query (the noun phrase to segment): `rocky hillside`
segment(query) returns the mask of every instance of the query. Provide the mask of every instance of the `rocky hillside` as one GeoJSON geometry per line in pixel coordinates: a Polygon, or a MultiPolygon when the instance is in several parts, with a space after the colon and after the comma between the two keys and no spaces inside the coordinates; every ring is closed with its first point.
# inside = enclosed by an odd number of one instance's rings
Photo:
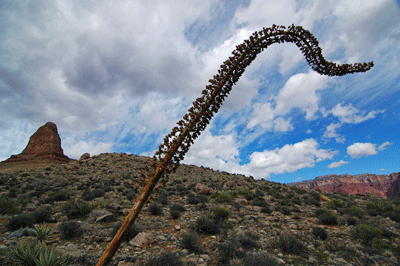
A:
{"type": "Polygon", "coordinates": [[[315,178],[314,180],[310,180],[299,182],[289,184],[289,185],[302,188],[319,190],[323,192],[337,192],[344,193],[350,195],[360,194],[364,194],[368,193],[377,195],[386,198],[389,189],[393,182],[400,177],[400,173],[393,173],[389,175],[366,174],[356,175],[335,175],[337,174],[323,176],[315,178]]]}
{"type": "MultiPolygon", "coordinates": [[[[234,175],[202,167],[182,165],[166,184],[158,189],[157,195],[142,211],[137,222],[113,259],[111,265],[309,265],[400,265],[400,204],[372,195],[357,195],[351,196],[341,193],[326,193],[260,180],[256,180],[240,175],[234,175]]],[[[139,176],[149,158],[139,156],[113,153],[95,156],[61,165],[48,166],[37,169],[0,172],[0,265],[22,265],[12,261],[18,249],[33,250],[55,254],[54,259],[67,260],[67,265],[95,265],[132,206],[142,187],[139,176]]]]}

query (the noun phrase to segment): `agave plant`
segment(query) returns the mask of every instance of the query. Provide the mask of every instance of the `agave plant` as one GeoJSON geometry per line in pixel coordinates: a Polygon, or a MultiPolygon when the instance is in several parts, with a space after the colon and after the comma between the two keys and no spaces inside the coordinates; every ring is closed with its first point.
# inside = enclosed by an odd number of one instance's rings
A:
{"type": "Polygon", "coordinates": [[[36,225],[35,225],[33,229],[30,230],[31,234],[36,237],[38,241],[43,242],[46,238],[48,236],[52,234],[53,233],[53,229],[49,226],[43,223],[44,224],[36,225]]]}
{"type": "Polygon", "coordinates": [[[30,242],[25,244],[20,244],[16,246],[9,252],[8,256],[10,261],[16,265],[25,266],[63,266],[67,265],[67,259],[66,255],[61,254],[58,252],[50,249],[43,244],[35,242],[30,242]]]}
{"type": "Polygon", "coordinates": [[[124,222],[96,266],[106,265],[111,259],[139,214],[144,205],[149,198],[152,191],[161,178],[163,183],[168,182],[168,174],[176,170],[194,141],[208,125],[213,116],[217,113],[223,102],[230,92],[233,86],[256,57],[260,53],[274,43],[290,42],[298,46],[311,67],[321,75],[336,76],[342,76],[350,73],[365,72],[372,68],[374,62],[336,65],[338,64],[326,61],[321,52],[317,39],[308,31],[299,26],[292,25],[288,27],[273,25],[272,27],[264,28],[260,31],[255,32],[232,52],[232,56],[222,64],[216,75],[211,79],[199,98],[194,101],[193,105],[167,136],[155,154],[151,164],[145,167],[147,172],[141,174],[141,180],[145,186],[124,222]]]}

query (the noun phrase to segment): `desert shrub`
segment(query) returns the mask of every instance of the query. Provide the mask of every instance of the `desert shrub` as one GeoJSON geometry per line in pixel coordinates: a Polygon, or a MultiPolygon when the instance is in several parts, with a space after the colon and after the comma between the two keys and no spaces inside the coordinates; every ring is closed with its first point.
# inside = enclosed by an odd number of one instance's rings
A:
{"type": "Polygon", "coordinates": [[[59,229],[61,236],[62,239],[69,239],[75,237],[81,236],[83,232],[83,230],[82,230],[79,222],[72,220],[68,221],[65,221],[60,224],[59,229]]]}
{"type": "Polygon", "coordinates": [[[296,236],[292,235],[281,235],[278,239],[276,243],[277,247],[281,249],[283,251],[287,253],[298,255],[299,255],[303,254],[306,250],[305,246],[296,236]]]}
{"type": "Polygon", "coordinates": [[[366,224],[359,224],[351,231],[353,238],[358,239],[365,245],[371,245],[371,244],[374,239],[378,239],[382,238],[383,232],[381,228],[366,224]]]}
{"type": "Polygon", "coordinates": [[[209,235],[218,234],[219,234],[221,230],[225,225],[223,220],[217,220],[210,214],[208,213],[201,216],[197,219],[195,223],[192,227],[196,232],[209,235]]]}
{"type": "Polygon", "coordinates": [[[92,192],[93,196],[96,198],[102,197],[106,194],[105,193],[102,189],[94,189],[92,192]]]}
{"type": "Polygon", "coordinates": [[[148,266],[182,266],[184,265],[182,261],[176,253],[172,252],[172,253],[163,252],[161,253],[155,257],[150,259],[146,264],[148,266]]]}
{"type": "Polygon", "coordinates": [[[337,214],[330,210],[326,210],[324,211],[318,215],[318,212],[316,212],[317,216],[318,219],[321,224],[328,225],[337,225],[338,223],[338,218],[337,214]]]}
{"type": "Polygon", "coordinates": [[[240,243],[233,239],[230,239],[225,242],[219,245],[218,244],[218,248],[220,259],[219,263],[224,264],[229,264],[232,259],[240,258],[244,258],[245,254],[244,250],[240,248],[240,243]]]}
{"type": "MultiPolygon", "coordinates": [[[[124,241],[128,242],[131,240],[141,232],[143,231],[143,230],[141,226],[134,223],[130,230],[127,233],[125,237],[124,241]]],[[[113,237],[115,236],[122,225],[122,222],[119,222],[115,224],[111,233],[111,237],[113,237]]]]}
{"type": "Polygon", "coordinates": [[[259,252],[247,252],[242,260],[242,265],[245,266],[253,266],[272,265],[277,265],[279,264],[277,260],[266,252],[267,251],[263,251],[259,252]]]}
{"type": "Polygon", "coordinates": [[[261,208],[260,212],[263,213],[270,214],[274,211],[269,207],[271,206],[265,206],[261,208]]]}
{"type": "Polygon", "coordinates": [[[207,203],[208,201],[208,197],[204,195],[197,195],[197,196],[192,193],[189,193],[187,200],[187,203],[190,204],[196,205],[200,203],[207,203]]]}
{"type": "Polygon", "coordinates": [[[19,229],[22,228],[29,227],[33,227],[34,222],[34,218],[32,214],[28,213],[24,213],[17,215],[9,219],[7,224],[5,226],[6,229],[10,231],[14,231],[19,229]]]}
{"type": "Polygon", "coordinates": [[[176,210],[170,209],[170,214],[171,218],[175,220],[178,219],[179,219],[179,218],[181,214],[182,213],[176,210]]]}
{"type": "Polygon", "coordinates": [[[340,212],[344,214],[350,215],[356,217],[360,219],[362,219],[363,216],[367,214],[367,212],[363,209],[359,207],[355,206],[351,206],[351,207],[340,209],[340,212]]]}
{"type": "Polygon", "coordinates": [[[254,199],[250,202],[250,205],[255,206],[263,207],[268,206],[268,204],[265,200],[265,199],[261,197],[258,197],[254,199]]]}
{"type": "Polygon", "coordinates": [[[168,203],[168,192],[165,190],[163,190],[159,192],[158,195],[157,200],[160,204],[165,205],[169,204],[168,203]]]}
{"type": "Polygon", "coordinates": [[[398,222],[396,223],[400,223],[400,207],[396,207],[398,208],[392,210],[391,212],[387,213],[387,216],[392,220],[398,222]]]}
{"type": "Polygon", "coordinates": [[[322,240],[326,240],[328,237],[328,232],[322,227],[313,227],[312,229],[312,233],[314,236],[314,237],[322,240]]]}
{"type": "Polygon", "coordinates": [[[384,214],[392,211],[393,209],[393,204],[386,200],[382,199],[373,199],[375,200],[368,201],[366,204],[366,208],[368,212],[369,215],[374,216],[378,215],[383,216],[384,216],[384,214]]]}
{"type": "Polygon", "coordinates": [[[199,240],[198,234],[194,232],[190,232],[188,233],[182,234],[179,243],[180,247],[181,247],[188,250],[190,252],[198,252],[200,251],[199,240]]]}
{"type": "Polygon", "coordinates": [[[148,207],[148,211],[153,215],[161,215],[163,213],[163,209],[162,209],[161,205],[158,204],[153,202],[154,203],[150,203],[148,207]]]}
{"type": "Polygon", "coordinates": [[[229,208],[220,207],[216,206],[218,207],[212,207],[209,211],[209,213],[213,216],[214,220],[225,220],[229,218],[232,214],[231,210],[227,209],[229,208]]]}
{"type": "Polygon", "coordinates": [[[355,217],[351,216],[349,218],[348,216],[347,223],[350,227],[351,226],[357,225],[359,220],[355,217]]]}
{"type": "Polygon", "coordinates": [[[75,199],[77,200],[72,200],[67,202],[62,206],[62,210],[63,214],[67,216],[70,219],[78,218],[79,217],[84,216],[91,212],[93,208],[90,204],[80,199],[75,199]]]}
{"type": "Polygon", "coordinates": [[[50,191],[47,195],[47,197],[42,200],[41,199],[41,203],[51,203],[55,201],[65,201],[69,199],[71,195],[71,193],[67,191],[63,190],[58,190],[60,191],[50,191]]]}
{"type": "Polygon", "coordinates": [[[251,232],[244,232],[246,233],[239,234],[236,238],[236,239],[240,244],[243,249],[248,250],[256,248],[260,247],[259,246],[258,241],[260,238],[259,236],[251,232]]]}
{"type": "Polygon", "coordinates": [[[86,201],[90,201],[94,199],[95,199],[95,195],[93,193],[90,189],[87,189],[83,191],[82,194],[82,199],[86,201]]]}
{"type": "Polygon", "coordinates": [[[280,206],[278,205],[275,209],[275,210],[280,212],[285,215],[290,215],[291,213],[291,209],[289,207],[285,206],[280,206]]]}
{"type": "Polygon", "coordinates": [[[21,207],[17,200],[9,198],[10,197],[0,197],[0,214],[16,214],[20,213],[21,209],[21,207]]]}
{"type": "Polygon", "coordinates": [[[326,207],[330,209],[334,209],[337,210],[341,208],[344,208],[346,204],[342,201],[338,199],[334,199],[332,200],[328,202],[327,201],[326,207]]]}
{"type": "Polygon", "coordinates": [[[215,202],[220,203],[231,203],[233,201],[233,197],[230,193],[224,192],[223,193],[213,194],[212,197],[214,198],[215,202]]]}
{"type": "Polygon", "coordinates": [[[51,212],[50,208],[41,206],[32,213],[35,221],[35,223],[40,223],[53,222],[53,220],[51,217],[51,212]]]}
{"type": "Polygon", "coordinates": [[[185,212],[186,210],[186,209],[183,205],[179,204],[173,204],[170,208],[170,209],[175,210],[181,212],[185,212]]]}

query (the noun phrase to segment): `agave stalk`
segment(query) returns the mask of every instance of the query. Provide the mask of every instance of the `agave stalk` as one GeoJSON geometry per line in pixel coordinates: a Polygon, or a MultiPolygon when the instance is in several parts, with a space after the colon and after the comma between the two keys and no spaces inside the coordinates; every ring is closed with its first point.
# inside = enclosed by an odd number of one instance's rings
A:
{"type": "Polygon", "coordinates": [[[338,64],[326,61],[321,52],[317,39],[308,31],[299,26],[292,25],[288,27],[273,25],[272,27],[264,28],[260,31],[255,32],[232,52],[232,56],[221,65],[217,73],[202,92],[202,96],[196,99],[192,106],[184,116],[164,139],[164,143],[160,145],[158,150],[154,155],[152,163],[146,167],[147,172],[141,174],[141,180],[145,186],[121,227],[97,264],[99,266],[109,263],[127,233],[133,224],[157,183],[163,177],[163,182],[168,182],[168,174],[176,170],[194,141],[206,127],[214,115],[220,108],[224,100],[246,69],[253,61],[257,55],[274,43],[290,42],[298,46],[310,66],[321,75],[336,76],[342,76],[350,73],[365,72],[372,68],[374,62],[336,65],[338,64]]]}

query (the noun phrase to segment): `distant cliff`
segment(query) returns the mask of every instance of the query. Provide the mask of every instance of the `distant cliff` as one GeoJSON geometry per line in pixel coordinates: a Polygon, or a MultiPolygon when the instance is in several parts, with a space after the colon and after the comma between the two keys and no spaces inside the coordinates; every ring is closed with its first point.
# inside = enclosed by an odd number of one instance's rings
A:
{"type": "Polygon", "coordinates": [[[388,196],[388,191],[394,181],[400,177],[400,172],[387,175],[365,174],[351,176],[347,174],[343,175],[337,175],[335,174],[318,177],[313,180],[309,180],[300,182],[291,183],[288,185],[292,186],[309,189],[316,189],[320,190],[324,192],[339,192],[344,193],[349,195],[370,193],[375,194],[381,196],[385,198],[388,196]]]}

